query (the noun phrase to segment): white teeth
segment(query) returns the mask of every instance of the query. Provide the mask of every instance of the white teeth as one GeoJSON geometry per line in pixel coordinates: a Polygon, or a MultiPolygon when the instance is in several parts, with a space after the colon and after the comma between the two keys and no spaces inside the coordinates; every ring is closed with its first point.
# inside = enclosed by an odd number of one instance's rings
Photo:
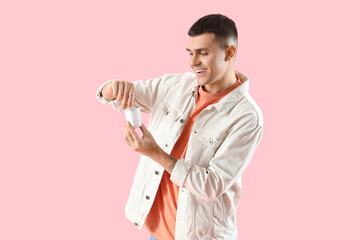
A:
{"type": "Polygon", "coordinates": [[[200,73],[206,70],[207,69],[204,69],[200,70],[196,70],[197,73],[200,73]]]}

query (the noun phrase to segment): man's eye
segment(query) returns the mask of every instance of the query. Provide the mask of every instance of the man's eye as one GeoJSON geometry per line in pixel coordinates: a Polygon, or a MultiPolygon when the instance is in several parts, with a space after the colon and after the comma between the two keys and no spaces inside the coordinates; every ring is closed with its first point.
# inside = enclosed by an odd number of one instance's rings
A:
{"type": "MultiPolygon", "coordinates": [[[[201,53],[199,54],[204,56],[208,54],[209,53],[201,53]]],[[[194,55],[192,54],[194,53],[189,53],[190,56],[194,55]]]]}

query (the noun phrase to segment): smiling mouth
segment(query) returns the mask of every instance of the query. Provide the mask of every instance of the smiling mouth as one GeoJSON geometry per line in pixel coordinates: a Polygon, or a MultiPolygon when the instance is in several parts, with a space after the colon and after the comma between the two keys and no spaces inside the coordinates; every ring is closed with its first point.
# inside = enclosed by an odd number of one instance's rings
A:
{"type": "Polygon", "coordinates": [[[205,69],[196,69],[195,71],[197,75],[203,75],[204,73],[205,71],[206,73],[207,68],[203,68],[205,69]]]}

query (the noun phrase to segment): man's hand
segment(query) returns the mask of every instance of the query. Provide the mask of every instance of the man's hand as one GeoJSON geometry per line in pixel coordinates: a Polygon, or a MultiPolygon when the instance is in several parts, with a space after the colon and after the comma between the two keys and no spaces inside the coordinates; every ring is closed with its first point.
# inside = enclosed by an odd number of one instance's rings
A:
{"type": "Polygon", "coordinates": [[[125,121],[124,126],[125,127],[124,132],[124,139],[127,144],[135,151],[147,156],[151,158],[158,153],[162,151],[162,150],[158,145],[154,139],[152,135],[148,130],[143,123],[140,127],[141,132],[142,130],[143,135],[140,139],[140,137],[136,132],[135,130],[128,121],[125,121]]]}
{"type": "Polygon", "coordinates": [[[159,147],[152,135],[143,124],[140,127],[141,132],[142,130],[143,135],[141,139],[129,122],[125,120],[124,127],[125,127],[124,132],[124,139],[127,144],[135,151],[147,156],[153,160],[158,163],[170,174],[174,168],[177,161],[178,160],[168,154],[163,150],[159,147]]]}
{"type": "Polygon", "coordinates": [[[134,95],[135,91],[133,83],[125,81],[124,81],[115,80],[108,83],[103,87],[102,91],[102,95],[108,100],[112,100],[116,99],[117,102],[116,107],[120,105],[120,102],[123,109],[127,108],[131,108],[133,107],[133,103],[134,95]]]}

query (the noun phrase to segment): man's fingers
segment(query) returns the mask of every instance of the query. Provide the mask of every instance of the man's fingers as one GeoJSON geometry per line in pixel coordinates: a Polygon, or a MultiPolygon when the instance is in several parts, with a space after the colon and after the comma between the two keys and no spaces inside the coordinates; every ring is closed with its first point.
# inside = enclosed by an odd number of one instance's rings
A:
{"type": "Polygon", "coordinates": [[[116,99],[119,104],[122,100],[124,93],[124,89],[123,84],[124,83],[120,82],[118,84],[118,93],[116,99]]]}
{"type": "Polygon", "coordinates": [[[131,126],[130,122],[126,121],[126,128],[130,134],[132,138],[136,142],[139,144],[140,144],[140,140],[141,142],[140,138],[133,127],[131,126]]]}
{"type": "Polygon", "coordinates": [[[132,144],[129,140],[124,130],[124,140],[131,148],[132,146],[132,144]]]}
{"type": "Polygon", "coordinates": [[[130,88],[130,83],[128,82],[124,82],[124,93],[122,101],[122,107],[125,109],[128,105],[129,94],[130,88]]]}
{"type": "Polygon", "coordinates": [[[124,135],[124,140],[127,141],[125,140],[129,141],[130,144],[129,144],[132,148],[134,141],[134,139],[131,134],[129,130],[128,125],[127,127],[125,122],[124,135]]]}
{"type": "Polygon", "coordinates": [[[134,95],[134,87],[132,83],[125,81],[119,81],[117,80],[112,82],[112,87],[113,95],[116,100],[116,106],[119,106],[121,103],[121,107],[124,109],[132,106],[134,95]]]}
{"type": "Polygon", "coordinates": [[[142,122],[142,125],[139,127],[143,133],[144,134],[150,132],[148,130],[142,122]]]}
{"type": "Polygon", "coordinates": [[[130,88],[128,101],[128,105],[131,109],[133,106],[134,92],[134,88],[132,85],[130,88]]]}

